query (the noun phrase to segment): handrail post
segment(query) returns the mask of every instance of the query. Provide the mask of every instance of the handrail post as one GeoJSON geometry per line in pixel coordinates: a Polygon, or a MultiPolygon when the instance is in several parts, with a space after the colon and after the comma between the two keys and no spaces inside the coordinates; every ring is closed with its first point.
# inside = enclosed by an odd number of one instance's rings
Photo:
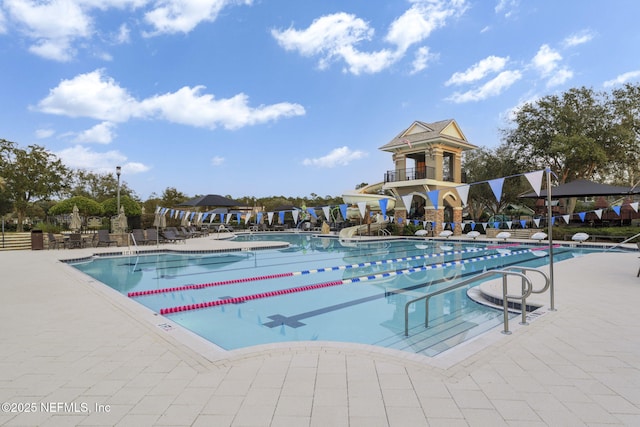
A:
{"type": "MultiPolygon", "coordinates": [[[[528,322],[526,320],[527,306],[526,301],[526,297],[523,297],[521,301],[521,320],[520,324],[523,325],[528,325],[528,322]]],[[[521,280],[521,287],[522,295],[526,295],[526,288],[525,290],[526,283],[525,281],[526,271],[523,270],[522,273],[524,275],[521,280]]],[[[533,287],[532,290],[533,292],[533,287]]]]}
{"type": "Polygon", "coordinates": [[[508,292],[507,285],[507,275],[503,273],[502,277],[503,287],[503,314],[504,330],[501,332],[506,335],[510,335],[511,333],[509,330],[508,307],[508,300],[507,296],[508,292]]]}

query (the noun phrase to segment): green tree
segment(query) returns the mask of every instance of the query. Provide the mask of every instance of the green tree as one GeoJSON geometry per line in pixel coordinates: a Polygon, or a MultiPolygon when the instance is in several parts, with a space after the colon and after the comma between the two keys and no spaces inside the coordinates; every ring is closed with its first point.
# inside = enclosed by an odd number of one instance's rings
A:
{"type": "Polygon", "coordinates": [[[85,217],[90,216],[98,216],[103,214],[104,210],[101,204],[89,198],[81,196],[75,196],[68,199],[62,200],[50,208],[48,212],[51,215],[57,215],[68,214],[72,212],[74,206],[77,206],[80,215],[85,217]]]}
{"type": "Polygon", "coordinates": [[[611,95],[595,92],[591,89],[583,87],[571,89],[560,95],[545,96],[534,102],[526,104],[517,111],[513,120],[515,127],[502,130],[504,142],[513,150],[515,156],[514,160],[523,165],[524,170],[537,170],[549,167],[556,173],[560,184],[578,179],[592,179],[596,177],[607,177],[618,167],[634,167],[637,171],[638,133],[634,138],[629,128],[637,125],[638,119],[637,114],[629,113],[628,106],[633,105],[638,108],[638,87],[628,87],[625,91],[611,95]],[[631,162],[624,156],[630,151],[636,155],[631,162]]]}
{"type": "MultiPolygon", "coordinates": [[[[73,181],[70,192],[72,196],[83,196],[94,200],[100,202],[117,196],[118,186],[118,181],[115,172],[112,174],[106,173],[102,174],[80,169],[75,171],[72,179],[73,181]]],[[[121,196],[128,196],[134,199],[137,199],[135,192],[129,188],[126,182],[120,181],[120,192],[121,196]]]]}
{"type": "Polygon", "coordinates": [[[163,192],[161,197],[162,201],[162,207],[174,207],[183,202],[189,199],[185,194],[179,191],[173,187],[167,187],[163,192]]]}
{"type": "Polygon", "coordinates": [[[65,183],[70,173],[69,169],[53,154],[45,150],[45,148],[37,145],[31,145],[24,149],[18,148],[15,144],[2,139],[0,150],[3,158],[0,162],[0,175],[4,178],[9,196],[13,203],[18,222],[17,231],[23,231],[23,223],[27,214],[27,210],[34,201],[45,200],[62,193],[65,189],[65,183]]]}
{"type": "MultiPolygon", "coordinates": [[[[124,207],[125,215],[130,217],[135,216],[140,216],[142,212],[141,205],[135,200],[128,196],[121,196],[120,201],[121,207],[124,207]]],[[[108,199],[102,202],[103,211],[106,216],[115,216],[118,214],[117,201],[116,197],[111,199],[108,199]]]]}
{"type": "Polygon", "coordinates": [[[513,152],[508,146],[504,144],[493,150],[482,147],[476,150],[465,152],[463,166],[466,172],[468,183],[479,183],[470,187],[467,207],[471,216],[475,221],[479,221],[485,212],[497,214],[503,211],[508,204],[522,202],[518,199],[518,195],[530,188],[524,177],[517,177],[513,176],[527,171],[522,169],[513,159],[513,152]],[[512,177],[504,179],[501,196],[498,201],[489,184],[482,183],[504,177],[512,177]]]}

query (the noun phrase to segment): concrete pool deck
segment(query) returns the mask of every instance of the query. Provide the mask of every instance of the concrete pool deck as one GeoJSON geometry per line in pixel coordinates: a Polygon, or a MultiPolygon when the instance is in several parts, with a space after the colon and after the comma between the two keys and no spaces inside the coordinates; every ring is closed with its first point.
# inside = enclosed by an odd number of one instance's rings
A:
{"type": "MultiPolygon", "coordinates": [[[[88,256],[95,252],[114,252],[113,248],[0,252],[0,403],[0,425],[17,426],[101,425],[244,426],[544,426],[640,425],[640,344],[637,315],[640,298],[640,278],[635,277],[640,263],[638,252],[592,254],[555,264],[555,311],[546,311],[525,327],[513,322],[511,335],[501,334],[502,327],[432,358],[362,345],[319,342],[271,345],[226,352],[218,349],[58,260],[88,256]]],[[[228,248],[243,244],[200,237],[179,245],[160,245],[172,249],[228,248]]]]}

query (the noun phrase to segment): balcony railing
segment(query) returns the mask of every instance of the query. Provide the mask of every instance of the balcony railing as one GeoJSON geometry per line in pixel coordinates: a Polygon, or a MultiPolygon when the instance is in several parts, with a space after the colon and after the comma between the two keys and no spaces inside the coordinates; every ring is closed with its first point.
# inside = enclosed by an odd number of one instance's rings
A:
{"type": "MultiPolygon", "coordinates": [[[[435,168],[426,166],[425,167],[394,170],[390,170],[385,173],[384,182],[396,182],[413,180],[428,179],[435,180],[435,168]]],[[[442,181],[455,182],[453,176],[449,174],[444,174],[442,181]]],[[[466,175],[463,171],[461,183],[466,183],[466,175]]]]}
{"type": "Polygon", "coordinates": [[[395,182],[411,180],[426,179],[435,179],[435,167],[421,167],[419,168],[413,168],[394,170],[390,170],[385,173],[384,182],[395,182]]]}

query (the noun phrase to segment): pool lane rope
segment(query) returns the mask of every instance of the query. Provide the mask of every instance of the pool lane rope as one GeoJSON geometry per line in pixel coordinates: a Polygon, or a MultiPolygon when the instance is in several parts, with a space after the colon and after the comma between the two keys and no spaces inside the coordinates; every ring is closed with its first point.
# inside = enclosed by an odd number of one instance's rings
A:
{"type": "Polygon", "coordinates": [[[319,273],[331,271],[337,271],[356,268],[368,267],[378,265],[433,258],[444,256],[477,252],[511,247],[520,245],[514,243],[501,245],[489,246],[482,248],[473,248],[432,254],[428,254],[392,259],[388,259],[355,264],[321,268],[259,276],[248,277],[207,283],[183,285],[175,287],[154,289],[128,292],[127,296],[132,298],[137,297],[191,290],[197,290],[211,287],[252,282],[319,273]]]}
{"type": "Polygon", "coordinates": [[[229,304],[237,304],[253,300],[307,291],[347,284],[356,283],[402,275],[404,274],[425,271],[434,270],[476,262],[518,255],[533,252],[537,250],[542,250],[545,248],[534,248],[506,253],[501,253],[473,258],[453,261],[406,269],[393,271],[371,275],[314,284],[248,295],[228,298],[186,305],[160,309],[160,315],[169,315],[189,311],[219,306],[229,304]]]}

